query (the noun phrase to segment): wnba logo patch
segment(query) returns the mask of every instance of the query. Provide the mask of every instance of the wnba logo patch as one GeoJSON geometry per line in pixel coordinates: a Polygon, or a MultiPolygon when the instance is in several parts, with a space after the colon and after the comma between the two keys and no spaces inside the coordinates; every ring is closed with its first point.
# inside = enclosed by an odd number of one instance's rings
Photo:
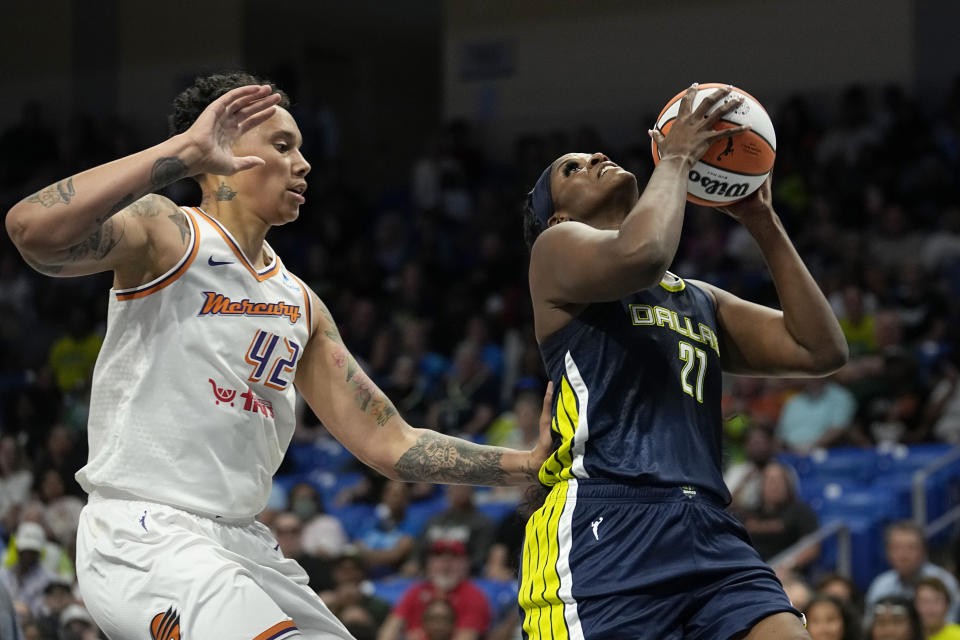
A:
{"type": "Polygon", "coordinates": [[[151,638],[154,640],[180,640],[180,617],[178,612],[171,606],[166,612],[160,613],[154,616],[150,624],[151,638]]]}

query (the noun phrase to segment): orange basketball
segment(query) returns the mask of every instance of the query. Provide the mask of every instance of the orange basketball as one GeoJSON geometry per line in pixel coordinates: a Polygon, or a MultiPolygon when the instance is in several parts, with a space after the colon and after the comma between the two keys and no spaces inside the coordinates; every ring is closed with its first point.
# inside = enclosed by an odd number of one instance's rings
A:
{"type": "MultiPolygon", "coordinates": [[[[776,138],[772,121],[764,108],[753,96],[735,86],[727,99],[743,98],[743,103],[736,109],[726,114],[714,126],[715,131],[745,124],[752,128],[747,132],[721,139],[713,144],[689,172],[687,201],[706,206],[716,206],[734,203],[748,196],[760,187],[773,167],[776,154],[776,138]]],[[[686,91],[681,91],[669,101],[659,115],[655,127],[664,134],[668,133],[678,113],[680,102],[686,91]]],[[[709,83],[699,85],[693,108],[697,108],[704,98],[728,85],[719,83],[709,83]]],[[[655,165],[661,159],[657,143],[652,141],[652,152],[655,165]]]]}

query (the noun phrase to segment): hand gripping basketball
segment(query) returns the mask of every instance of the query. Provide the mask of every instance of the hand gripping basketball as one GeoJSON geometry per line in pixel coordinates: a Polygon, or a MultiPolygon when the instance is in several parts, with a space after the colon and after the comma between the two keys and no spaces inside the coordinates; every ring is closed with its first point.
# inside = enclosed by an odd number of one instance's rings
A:
{"type": "Polygon", "coordinates": [[[281,99],[280,93],[272,93],[269,85],[249,85],[231,90],[211,103],[184,134],[199,155],[199,159],[190,164],[191,175],[206,173],[218,175],[229,175],[264,164],[264,160],[256,156],[234,157],[232,146],[240,136],[268,119],[274,114],[275,106],[281,99]]]}
{"type": "Polygon", "coordinates": [[[749,126],[743,125],[716,131],[714,126],[724,115],[734,110],[742,103],[742,99],[728,100],[712,112],[709,111],[730,93],[732,87],[728,86],[703,99],[694,111],[693,106],[698,90],[698,84],[694,83],[685,93],[681,101],[676,119],[666,135],[652,128],[648,133],[659,148],[660,158],[665,159],[672,156],[679,157],[690,166],[698,162],[710,146],[719,139],[739,134],[749,130],[749,126]]]}
{"type": "Polygon", "coordinates": [[[539,435],[537,445],[530,453],[529,462],[527,466],[527,473],[532,483],[537,481],[540,468],[553,451],[553,443],[551,430],[552,420],[553,381],[550,381],[547,386],[544,397],[539,423],[539,435]]]}

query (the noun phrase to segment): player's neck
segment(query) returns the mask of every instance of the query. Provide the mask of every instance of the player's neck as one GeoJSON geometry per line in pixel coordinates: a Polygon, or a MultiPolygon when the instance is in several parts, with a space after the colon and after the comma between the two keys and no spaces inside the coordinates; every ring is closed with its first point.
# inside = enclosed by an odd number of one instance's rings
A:
{"type": "Polygon", "coordinates": [[[265,237],[271,226],[251,212],[244,209],[239,202],[223,202],[211,199],[205,198],[203,204],[203,210],[212,216],[228,230],[254,268],[259,269],[265,268],[269,260],[265,254],[264,247],[265,237]]]}

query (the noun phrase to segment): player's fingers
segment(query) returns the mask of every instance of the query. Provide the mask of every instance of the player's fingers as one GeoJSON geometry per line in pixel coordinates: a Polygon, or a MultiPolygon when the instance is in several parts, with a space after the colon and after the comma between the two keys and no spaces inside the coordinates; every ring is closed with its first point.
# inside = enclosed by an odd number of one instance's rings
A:
{"type": "Polygon", "coordinates": [[[264,165],[265,161],[261,158],[256,156],[245,156],[234,158],[234,173],[250,169],[259,166],[264,165]]]}
{"type": "Polygon", "coordinates": [[[662,144],[665,138],[664,134],[658,130],[652,129],[648,131],[648,134],[651,138],[658,146],[662,144]]]}
{"type": "Polygon", "coordinates": [[[255,114],[244,120],[240,123],[239,130],[241,135],[269,119],[276,111],[276,106],[274,105],[266,109],[255,114]]]}
{"type": "Polygon", "coordinates": [[[258,91],[238,97],[227,104],[225,111],[226,115],[231,116],[250,105],[271,95],[271,88],[267,85],[262,85],[258,87],[258,91]]]}
{"type": "Polygon", "coordinates": [[[724,99],[730,94],[732,87],[729,85],[716,91],[705,97],[698,107],[694,115],[699,118],[703,118],[707,116],[708,112],[719,102],[724,99]]]}
{"type": "Polygon", "coordinates": [[[258,99],[269,93],[271,89],[268,85],[246,85],[227,92],[211,103],[213,105],[219,106],[229,113],[236,111],[235,103],[245,98],[253,100],[258,99]]]}
{"type": "Polygon", "coordinates": [[[552,421],[552,409],[553,387],[553,382],[549,381],[545,392],[541,414],[539,422],[540,432],[540,437],[541,441],[546,440],[551,440],[550,430],[552,421]]]}
{"type": "Polygon", "coordinates": [[[680,103],[678,110],[678,118],[693,111],[693,104],[698,91],[698,83],[693,83],[686,91],[680,103]]]}
{"type": "Polygon", "coordinates": [[[738,135],[750,130],[750,125],[741,125],[734,127],[721,129],[721,130],[711,132],[706,138],[708,142],[713,142],[719,139],[738,135]]]}
{"type": "Polygon", "coordinates": [[[735,110],[744,103],[744,99],[741,97],[729,100],[719,106],[711,113],[709,113],[704,121],[706,125],[711,126],[718,121],[725,115],[735,110]]]}
{"type": "Polygon", "coordinates": [[[274,106],[278,104],[283,96],[275,93],[255,101],[236,112],[236,116],[239,121],[242,121],[274,106]]]}

